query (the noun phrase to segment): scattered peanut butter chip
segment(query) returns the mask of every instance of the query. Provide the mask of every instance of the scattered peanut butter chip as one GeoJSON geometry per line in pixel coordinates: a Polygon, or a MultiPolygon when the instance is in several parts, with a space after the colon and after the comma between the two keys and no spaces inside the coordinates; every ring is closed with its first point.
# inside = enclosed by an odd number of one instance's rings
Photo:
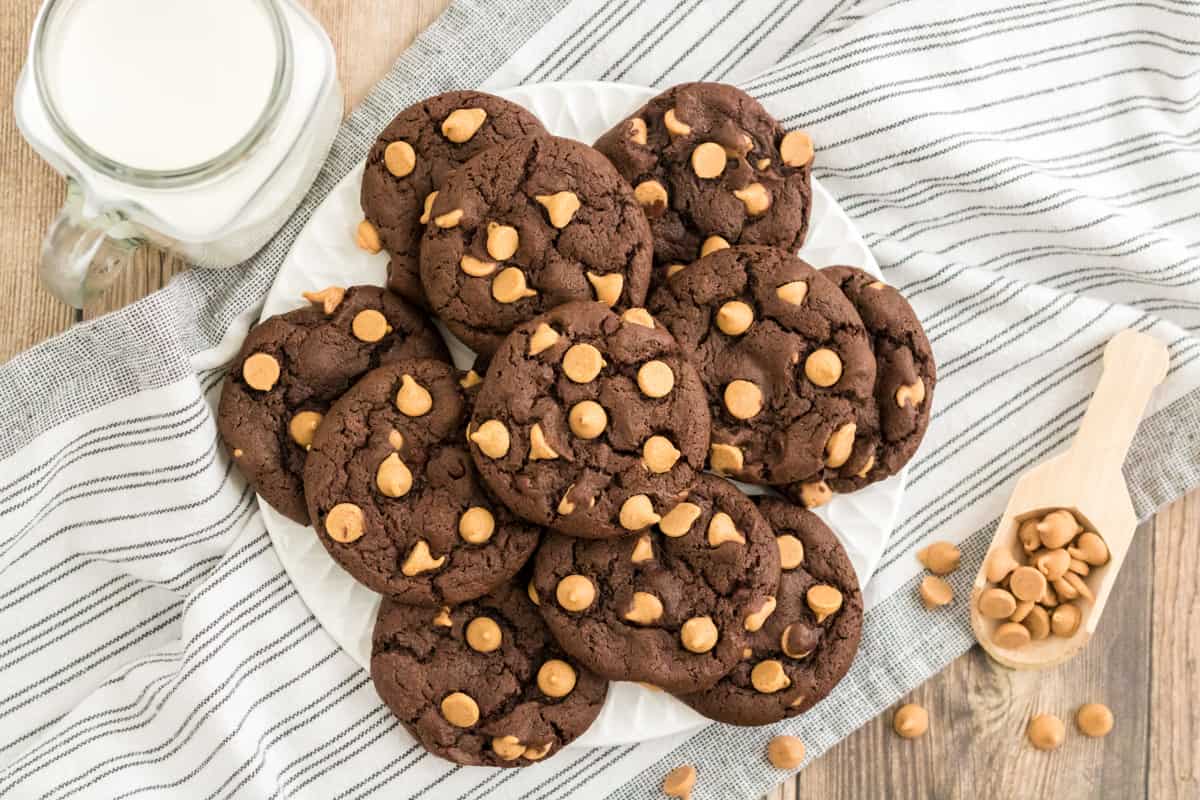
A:
{"type": "Polygon", "coordinates": [[[997,584],[1004,580],[1019,564],[1009,551],[1004,548],[993,550],[987,557],[985,567],[985,576],[988,582],[997,584]]]}
{"type": "Polygon", "coordinates": [[[355,233],[356,243],[359,248],[370,254],[376,254],[380,252],[382,248],[382,242],[378,231],[370,221],[364,219],[357,225],[355,233]]]}
{"type": "Polygon", "coordinates": [[[525,746],[523,746],[517,737],[510,735],[493,737],[491,741],[491,747],[498,757],[506,761],[511,761],[521,757],[525,751],[525,746]]]}
{"type": "Polygon", "coordinates": [[[497,268],[498,264],[492,261],[484,261],[469,255],[463,255],[460,260],[460,269],[467,275],[473,277],[486,277],[494,273],[497,268]]]}
{"type": "Polygon", "coordinates": [[[575,383],[585,384],[590,382],[598,376],[603,367],[607,365],[600,351],[593,345],[586,343],[579,343],[571,346],[565,353],[561,362],[564,374],[575,383]]]}
{"type": "Polygon", "coordinates": [[[767,211],[771,203],[771,196],[768,190],[761,183],[755,182],[741,189],[733,191],[734,196],[741,200],[749,216],[758,216],[767,211]]]}
{"type": "Polygon", "coordinates": [[[1075,634],[1079,627],[1082,617],[1079,607],[1071,603],[1065,603],[1054,608],[1051,618],[1051,629],[1054,634],[1061,637],[1069,638],[1075,634]]]}
{"type": "Polygon", "coordinates": [[[1031,640],[1030,632],[1024,625],[1019,623],[1005,622],[998,626],[993,633],[992,638],[997,645],[1011,649],[1015,649],[1026,646],[1031,640]]]}
{"type": "Polygon", "coordinates": [[[323,418],[323,414],[313,411],[301,411],[291,418],[288,428],[291,439],[298,445],[307,449],[311,446],[315,433],[323,418]]]}
{"type": "Polygon", "coordinates": [[[602,434],[607,426],[607,414],[601,405],[592,400],[585,400],[576,404],[570,409],[568,417],[568,424],[572,432],[577,436],[586,440],[594,439],[602,434]]]}
{"type": "Polygon", "coordinates": [[[785,570],[793,570],[802,564],[804,559],[804,547],[802,541],[797,537],[791,534],[784,534],[776,537],[776,541],[780,556],[781,568],[785,570]]]}
{"type": "Polygon", "coordinates": [[[481,506],[475,506],[467,509],[459,518],[458,527],[459,534],[462,539],[472,544],[481,544],[489,540],[495,532],[495,518],[491,511],[481,506]]]}
{"type": "Polygon", "coordinates": [[[572,220],[574,216],[581,206],[579,199],[575,193],[568,191],[561,191],[550,195],[539,195],[535,196],[536,201],[546,209],[550,221],[553,226],[560,229],[565,228],[572,220]]]}
{"type": "Polygon", "coordinates": [[[742,451],[736,446],[726,444],[716,443],[711,445],[709,459],[711,468],[719,474],[724,475],[734,474],[742,470],[744,463],[744,457],[742,451]]]}
{"type": "Polygon", "coordinates": [[[556,589],[556,598],[560,606],[569,611],[582,611],[591,606],[595,599],[596,589],[594,585],[587,577],[577,574],[573,574],[565,577],[558,582],[556,589]]]}
{"type": "Polygon", "coordinates": [[[1015,610],[1008,618],[1009,622],[1022,622],[1027,618],[1037,604],[1029,601],[1021,601],[1017,603],[1015,610]]]}
{"type": "Polygon", "coordinates": [[[649,534],[641,534],[635,543],[631,556],[632,563],[640,563],[654,559],[652,543],[649,534]]]}
{"type": "Polygon", "coordinates": [[[501,645],[503,637],[501,629],[493,619],[485,616],[473,618],[467,626],[465,633],[465,637],[468,644],[474,651],[486,653],[496,651],[501,645]]]}
{"type": "Polygon", "coordinates": [[[1041,547],[1041,542],[1040,537],[1037,531],[1037,519],[1030,519],[1021,523],[1018,530],[1018,537],[1021,542],[1023,551],[1027,554],[1031,554],[1041,547]]]}
{"type": "Polygon", "coordinates": [[[1084,532],[1079,535],[1074,546],[1068,549],[1069,554],[1074,558],[1078,559],[1092,566],[1100,566],[1106,564],[1109,559],[1109,551],[1106,544],[1098,534],[1091,532],[1084,532]]]}
{"type": "Polygon", "coordinates": [[[1050,581],[1062,578],[1071,566],[1071,559],[1067,551],[1061,547],[1057,549],[1040,551],[1033,556],[1033,566],[1050,581]]]}
{"type": "Polygon", "coordinates": [[[537,682],[539,689],[547,696],[557,698],[566,696],[574,689],[577,679],[577,675],[573,667],[564,661],[557,659],[551,659],[542,664],[538,671],[537,682]]]}
{"type": "Polygon", "coordinates": [[[907,406],[918,407],[925,398],[925,387],[923,380],[919,379],[911,385],[903,385],[897,388],[895,395],[895,399],[898,407],[903,408],[907,406]]]}
{"type": "Polygon", "coordinates": [[[693,150],[690,158],[693,171],[699,177],[703,179],[715,178],[721,175],[725,168],[728,156],[723,147],[715,142],[705,142],[700,144],[693,150]]]}
{"type": "Polygon", "coordinates": [[[814,384],[821,387],[829,387],[835,385],[842,375],[843,367],[840,357],[832,350],[825,348],[821,348],[811,353],[805,361],[805,375],[814,384]]]}
{"type": "Polygon", "coordinates": [[[666,188],[658,181],[653,179],[640,182],[634,189],[635,198],[642,207],[650,209],[663,208],[668,204],[668,194],[666,188]]]}
{"type": "Polygon", "coordinates": [[[767,659],[756,664],[751,671],[751,683],[758,692],[768,694],[783,690],[792,684],[779,660],[767,659]]]}
{"type": "Polygon", "coordinates": [[[1073,558],[1069,558],[1068,563],[1068,570],[1077,574],[1085,578],[1090,572],[1090,567],[1086,562],[1073,558]]]}
{"type": "Polygon", "coordinates": [[[1055,750],[1061,746],[1065,738],[1065,727],[1063,723],[1058,717],[1048,714],[1039,714],[1032,718],[1027,729],[1027,735],[1030,742],[1036,749],[1046,751],[1055,750]]]}
{"type": "Polygon", "coordinates": [[[479,447],[480,451],[490,458],[495,459],[501,458],[508,453],[510,445],[510,435],[503,423],[494,419],[486,421],[475,431],[468,436],[479,447]]]}
{"type": "Polygon", "coordinates": [[[1009,577],[1009,584],[1011,592],[1017,599],[1037,601],[1041,596],[1047,582],[1045,577],[1036,568],[1028,566],[1020,566],[1013,571],[1009,577]]]}
{"type": "Polygon", "coordinates": [[[658,474],[669,472],[677,462],[681,455],[679,451],[667,437],[656,435],[647,439],[643,445],[642,452],[642,459],[647,468],[651,473],[658,474]]]}
{"type": "Polygon", "coordinates": [[[423,539],[419,539],[413,547],[401,567],[401,573],[408,577],[413,577],[419,574],[439,569],[446,562],[446,557],[442,556],[436,559],[432,557],[428,543],[423,539]]]}
{"type": "Polygon", "coordinates": [[[959,548],[949,541],[936,541],[918,551],[917,557],[924,567],[936,575],[945,575],[953,572],[958,569],[961,556],[959,548]]]}
{"type": "Polygon", "coordinates": [[[537,291],[528,287],[525,274],[519,269],[515,267],[507,267],[499,272],[492,281],[491,292],[494,299],[498,302],[507,304],[538,295],[537,291]]]}
{"type": "Polygon", "coordinates": [[[1046,609],[1039,605],[1035,605],[1027,616],[1022,620],[1022,624],[1029,630],[1031,640],[1038,641],[1045,639],[1049,636],[1051,629],[1049,615],[1046,609]]]}
{"type": "Polygon", "coordinates": [[[805,747],[798,737],[787,735],[774,736],[768,743],[767,750],[768,761],[776,768],[783,770],[792,770],[799,766],[805,758],[805,747]]]}
{"type": "Polygon", "coordinates": [[[659,530],[665,535],[672,538],[678,538],[687,534],[702,512],[698,505],[688,502],[681,502],[672,508],[658,523],[659,530]]]}
{"type": "Polygon", "coordinates": [[[399,411],[409,417],[419,417],[427,413],[432,409],[433,401],[430,392],[422,386],[409,374],[403,374],[401,380],[401,384],[395,399],[396,406],[399,411]]]}
{"type": "Polygon", "coordinates": [[[624,276],[619,273],[613,273],[601,275],[588,271],[586,275],[593,288],[597,301],[611,307],[615,305],[619,299],[624,286],[624,276]]]}
{"type": "Polygon", "coordinates": [[[716,317],[717,327],[724,333],[731,336],[739,336],[749,329],[754,319],[754,313],[752,309],[747,303],[740,301],[730,301],[723,304],[718,310],[716,317]]]}
{"type": "Polygon", "coordinates": [[[754,383],[746,380],[738,379],[727,384],[723,394],[723,398],[726,409],[736,418],[744,420],[751,419],[761,412],[763,405],[763,397],[761,389],[754,383]]]}
{"type": "Polygon", "coordinates": [[[276,358],[266,353],[254,353],[245,360],[242,367],[242,374],[245,381],[251,388],[261,391],[268,391],[272,389],[280,377],[280,365],[276,358]]]}
{"type": "Polygon", "coordinates": [[[468,728],[473,726],[479,721],[480,713],[476,701],[468,695],[462,692],[453,692],[445,697],[440,704],[442,715],[450,724],[460,728],[468,728]]]}
{"type": "Polygon", "coordinates": [[[1001,620],[1009,619],[1016,611],[1018,601],[1011,593],[1001,587],[992,587],[983,591],[979,596],[977,604],[980,613],[987,618],[1001,620]]]}
{"type": "Polygon", "coordinates": [[[530,441],[529,460],[553,460],[559,458],[559,454],[548,444],[540,424],[535,423],[530,430],[530,441]]]}
{"type": "Polygon", "coordinates": [[[1064,575],[1063,580],[1073,587],[1077,595],[1085,599],[1090,602],[1094,602],[1095,598],[1093,593],[1087,583],[1075,572],[1069,572],[1064,575]]]}
{"type": "Polygon", "coordinates": [[[1114,718],[1111,710],[1106,705],[1097,703],[1091,703],[1080,706],[1076,713],[1076,724],[1081,733],[1090,737],[1103,737],[1109,734],[1114,726],[1114,718]]]}
{"type": "Polygon", "coordinates": [[[785,165],[793,167],[801,167],[812,161],[814,153],[814,147],[810,136],[802,131],[789,131],[782,139],[780,145],[780,154],[785,165]]]}
{"type": "Polygon", "coordinates": [[[645,308],[631,308],[622,313],[621,319],[626,322],[647,328],[652,329],[656,327],[654,319],[645,308]]]}
{"type": "Polygon", "coordinates": [[[691,652],[699,654],[709,652],[716,644],[718,637],[718,630],[712,619],[707,616],[690,618],[683,623],[680,632],[681,642],[685,648],[691,652]]]}
{"type": "Polygon", "coordinates": [[[834,614],[842,607],[843,597],[841,593],[837,588],[824,584],[819,584],[810,587],[806,595],[806,600],[809,607],[817,617],[817,622],[822,623],[825,619],[834,614]]]}
{"type": "Polygon", "coordinates": [[[665,397],[673,390],[675,382],[675,376],[670,366],[663,361],[651,360],[641,365],[637,372],[637,384],[644,395],[655,399],[665,397]]]}
{"type": "Polygon", "coordinates": [[[832,491],[826,482],[822,481],[810,482],[802,483],[800,489],[801,501],[805,508],[811,509],[825,505],[832,499],[832,491]]]}
{"type": "Polygon", "coordinates": [[[696,781],[696,769],[690,765],[682,765],[673,769],[665,776],[663,784],[663,792],[669,797],[686,800],[690,797],[696,781]]]}
{"type": "Polygon", "coordinates": [[[738,531],[732,518],[726,512],[717,512],[711,517],[708,527],[708,542],[710,547],[718,547],[727,542],[734,542],[740,544],[745,544],[745,537],[738,531]]]}
{"type": "Polygon", "coordinates": [[[517,251],[519,244],[519,234],[514,227],[493,222],[489,222],[487,228],[486,250],[490,256],[498,261],[504,261],[512,257],[517,251]]]}
{"type": "Polygon", "coordinates": [[[431,191],[426,197],[423,204],[423,212],[418,221],[422,224],[430,223],[432,208],[438,194],[438,191],[431,191]]]}
{"type": "Polygon", "coordinates": [[[628,121],[629,127],[629,138],[634,142],[641,145],[647,145],[647,126],[645,121],[640,118],[633,118],[628,121]]]}
{"type": "Polygon", "coordinates": [[[745,630],[751,632],[755,632],[761,629],[769,617],[775,610],[777,606],[776,597],[768,596],[757,611],[751,613],[746,616],[744,624],[745,630]]]}
{"type": "Polygon", "coordinates": [[[397,498],[406,495],[411,489],[413,482],[413,476],[408,467],[402,462],[397,453],[393,452],[382,461],[377,469],[376,482],[379,491],[387,497],[397,498]]]}
{"type": "Polygon", "coordinates": [[[700,250],[700,258],[717,251],[729,248],[730,246],[729,242],[722,237],[716,235],[712,235],[705,239],[700,250]]]}
{"type": "Polygon", "coordinates": [[[352,321],[351,327],[353,335],[361,341],[369,343],[378,342],[392,330],[387,321],[386,317],[379,311],[375,309],[364,309],[356,314],[352,321]]]}
{"type": "Polygon", "coordinates": [[[662,518],[654,511],[651,499],[646,494],[636,494],[626,499],[622,505],[619,514],[619,521],[622,527],[631,531],[637,531],[659,522],[662,518]]]}
{"type": "Polygon", "coordinates": [[[353,542],[361,537],[365,531],[365,519],[362,509],[352,503],[340,503],[331,508],[325,518],[325,526],[327,534],[336,541],[344,544],[353,542]]]}
{"type": "Polygon", "coordinates": [[[537,327],[530,337],[529,342],[529,348],[528,352],[530,356],[536,355],[548,349],[556,344],[561,335],[546,323],[542,322],[537,327]]]}
{"type": "Polygon", "coordinates": [[[450,616],[450,608],[447,606],[443,606],[435,616],[432,621],[435,626],[442,627],[453,627],[453,622],[450,616]]]}
{"type": "Polygon", "coordinates": [[[786,283],[777,287],[776,294],[783,301],[793,305],[799,305],[803,303],[806,298],[808,291],[808,285],[806,281],[799,280],[786,283]]]}
{"type": "Polygon", "coordinates": [[[487,117],[487,112],[481,108],[462,108],[452,112],[442,121],[441,130],[444,136],[452,142],[460,144],[470,140],[484,123],[487,117]]]}
{"type": "Polygon", "coordinates": [[[919,595],[926,608],[931,609],[948,605],[953,600],[953,591],[949,584],[941,578],[934,576],[925,576],[919,586],[919,595]]]}
{"type": "Polygon", "coordinates": [[[404,177],[410,174],[416,166],[416,154],[413,148],[408,142],[401,140],[390,143],[384,150],[384,161],[386,169],[395,177],[404,177]]]}
{"type": "Polygon", "coordinates": [[[843,466],[850,458],[852,451],[857,427],[855,423],[851,422],[838,427],[830,436],[825,446],[826,465],[831,468],[837,468],[843,466]]]}
{"type": "Polygon", "coordinates": [[[671,137],[685,135],[691,133],[691,127],[683,121],[679,119],[675,109],[673,108],[667,110],[664,115],[664,125],[671,137]]]}
{"type": "Polygon", "coordinates": [[[433,218],[433,222],[436,227],[443,229],[448,229],[457,226],[461,221],[464,215],[464,209],[457,208],[433,218]]]}
{"type": "Polygon", "coordinates": [[[345,297],[345,288],[337,286],[329,286],[319,291],[313,292],[305,292],[301,295],[311,303],[321,306],[323,311],[327,315],[332,314],[345,297]]]}
{"type": "Polygon", "coordinates": [[[902,705],[896,712],[893,718],[893,731],[902,738],[911,739],[921,737],[927,732],[929,723],[928,712],[922,706],[910,703],[902,705]]]}
{"type": "Polygon", "coordinates": [[[633,594],[628,610],[624,613],[624,619],[640,624],[649,624],[655,622],[661,618],[664,610],[661,600],[651,593],[638,591],[633,594]]]}
{"type": "Polygon", "coordinates": [[[1064,509],[1059,509],[1047,514],[1036,526],[1042,545],[1047,548],[1051,549],[1064,547],[1079,534],[1083,532],[1083,528],[1077,521],[1072,513],[1064,509]]]}

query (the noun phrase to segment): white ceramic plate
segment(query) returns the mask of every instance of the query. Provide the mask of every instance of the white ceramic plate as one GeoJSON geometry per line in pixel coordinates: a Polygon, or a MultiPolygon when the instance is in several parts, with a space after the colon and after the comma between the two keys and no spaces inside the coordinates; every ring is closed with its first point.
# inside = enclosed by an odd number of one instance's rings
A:
{"type": "MultiPolygon", "coordinates": [[[[386,254],[370,255],[355,247],[353,232],[362,216],[359,200],[362,164],[343,179],[327,197],[298,236],[266,300],[262,314],[263,318],[303,306],[302,293],[331,285],[384,284],[386,276],[386,254]]],[[[356,582],[334,562],[309,528],[300,526],[260,503],[270,536],[284,566],[310,610],[335,639],[364,669],[369,666],[371,633],[380,597],[356,582]]],[[[657,92],[644,87],[596,82],[572,82],[535,85],[497,92],[533,111],[552,133],[589,143],[657,92]]],[[[679,733],[707,723],[700,715],[665,693],[653,692],[631,683],[614,683],[601,715],[576,746],[617,745],[679,733]]],[[[864,589],[881,556],[893,526],[904,488],[903,474],[851,495],[839,496],[817,512],[830,524],[846,547],[864,589]]],[[[829,194],[814,180],[810,229],[800,255],[816,267],[840,263],[859,265],[879,278],[879,267],[850,221],[829,194]]],[[[473,363],[474,354],[442,327],[457,365],[465,369],[473,363]]],[[[749,494],[761,491],[747,486],[749,494]]]]}

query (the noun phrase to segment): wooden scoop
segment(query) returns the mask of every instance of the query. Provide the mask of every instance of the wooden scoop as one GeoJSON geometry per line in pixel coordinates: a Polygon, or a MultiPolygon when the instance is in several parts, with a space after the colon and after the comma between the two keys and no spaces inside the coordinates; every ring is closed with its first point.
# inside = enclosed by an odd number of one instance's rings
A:
{"type": "Polygon", "coordinates": [[[1122,472],[1122,466],[1153,389],[1166,377],[1169,361],[1167,347],[1156,338],[1127,329],[1113,337],[1104,350],[1102,375],[1079,428],[1068,450],[1028,470],[1018,481],[988,551],[988,558],[997,550],[1007,549],[1021,565],[1028,561],[1017,535],[1020,523],[1062,507],[1073,512],[1082,526],[1099,534],[1108,546],[1111,559],[1102,566],[1092,567],[1085,581],[1096,598],[1090,603],[1081,597],[1073,602],[1081,608],[1082,620],[1075,634],[1068,638],[1053,635],[1018,648],[1005,648],[993,641],[993,631],[1004,621],[987,618],[978,609],[979,596],[988,586],[983,565],[975,579],[971,600],[970,619],[976,637],[986,652],[1002,665],[1016,669],[1038,669],[1063,663],[1083,648],[1095,630],[1138,523],[1122,472]]]}

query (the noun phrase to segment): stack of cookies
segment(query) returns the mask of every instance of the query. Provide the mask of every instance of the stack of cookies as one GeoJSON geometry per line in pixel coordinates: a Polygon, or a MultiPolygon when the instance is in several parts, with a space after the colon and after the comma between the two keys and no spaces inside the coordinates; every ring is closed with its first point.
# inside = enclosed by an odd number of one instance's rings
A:
{"type": "Polygon", "coordinates": [[[855,571],[837,538],[810,508],[897,473],[915,452],[927,424],[936,374],[932,354],[917,317],[899,293],[852,266],[817,269],[796,257],[810,218],[812,143],[802,131],[785,131],[755,100],[729,85],[688,83],[662,93],[590,146],[549,135],[527,110],[480,92],[450,92],[407,108],[384,130],[368,159],[362,186],[363,221],[355,233],[361,247],[389,254],[389,287],[332,287],[305,295],[311,306],[267,319],[251,331],[223,389],[218,429],[242,471],[264,500],[314,531],[333,558],[355,579],[384,597],[374,633],[371,672],[379,695],[428,751],[461,764],[522,767],[552,755],[589,727],[603,705],[609,680],[637,681],[667,691],[714,720],[758,726],[801,713],[827,695],[847,671],[858,647],[863,608],[855,571]],[[456,370],[430,314],[479,356],[474,369],[456,370]],[[720,475],[771,488],[753,498],[720,475]]]}

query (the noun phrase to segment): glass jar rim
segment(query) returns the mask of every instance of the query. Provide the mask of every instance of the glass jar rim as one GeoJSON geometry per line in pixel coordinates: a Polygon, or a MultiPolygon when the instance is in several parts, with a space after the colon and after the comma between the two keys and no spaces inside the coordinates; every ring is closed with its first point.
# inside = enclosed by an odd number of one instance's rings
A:
{"type": "Polygon", "coordinates": [[[55,102],[50,86],[46,65],[47,38],[53,26],[55,12],[71,0],[47,0],[38,16],[32,39],[31,61],[37,93],[54,131],[86,165],[113,179],[146,188],[172,188],[195,184],[216,176],[246,158],[269,134],[277,122],[291,83],[293,64],[292,46],[285,19],[277,0],[256,0],[266,12],[276,44],[276,61],[271,92],[262,111],[246,134],[220,154],[197,164],[168,170],[154,170],[135,167],[109,157],[91,147],[71,128],[55,102]]]}

